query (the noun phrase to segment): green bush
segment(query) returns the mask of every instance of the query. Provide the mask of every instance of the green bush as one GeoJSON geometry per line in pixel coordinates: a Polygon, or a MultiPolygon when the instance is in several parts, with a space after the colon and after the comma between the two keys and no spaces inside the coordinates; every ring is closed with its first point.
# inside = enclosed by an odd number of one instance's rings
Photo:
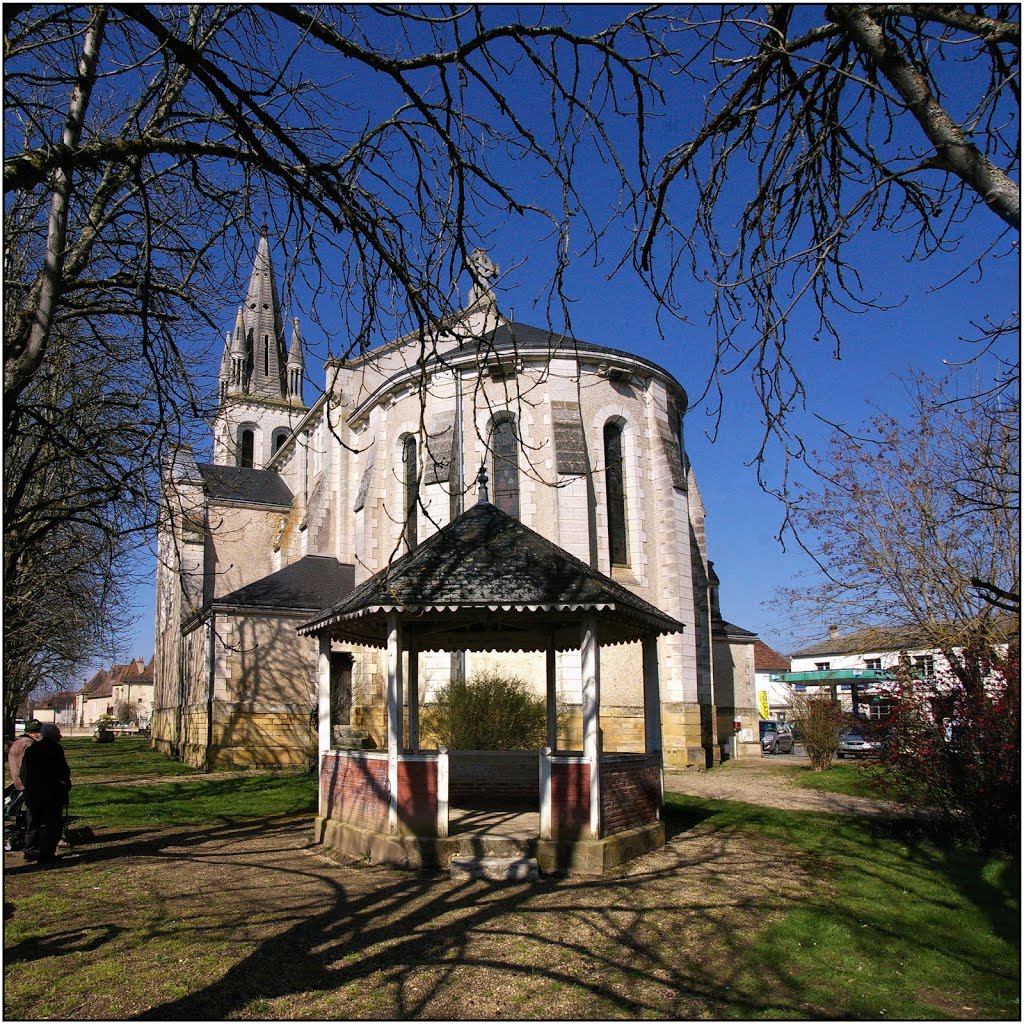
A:
{"type": "Polygon", "coordinates": [[[494,672],[482,672],[464,681],[454,680],[437,692],[435,702],[425,707],[421,716],[421,727],[424,734],[453,749],[468,750],[517,750],[537,748],[546,743],[547,727],[546,699],[530,693],[523,680],[516,677],[506,677],[494,672]]]}

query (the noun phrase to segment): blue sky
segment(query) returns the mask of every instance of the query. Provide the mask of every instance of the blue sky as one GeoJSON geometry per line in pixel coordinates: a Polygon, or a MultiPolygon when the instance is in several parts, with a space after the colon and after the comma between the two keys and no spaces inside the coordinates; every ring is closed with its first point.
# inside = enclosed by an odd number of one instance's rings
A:
{"type": "MultiPolygon", "coordinates": [[[[971,322],[1019,309],[1019,270],[1016,250],[1004,258],[986,260],[984,276],[967,275],[938,291],[933,286],[953,275],[963,262],[962,254],[939,256],[922,265],[904,261],[905,240],[878,230],[862,234],[855,244],[866,293],[875,294],[891,309],[834,316],[843,342],[839,360],[829,342],[814,342],[815,327],[806,310],[790,323],[791,350],[808,391],[808,409],[794,412],[790,425],[814,448],[828,432],[817,416],[848,425],[861,423],[878,407],[898,412],[906,402],[898,378],[912,368],[938,377],[974,352],[962,337],[971,334],[971,322]]],[[[823,632],[827,623],[805,623],[797,628],[765,604],[780,586],[792,585],[811,565],[790,538],[785,548],[775,539],[782,520],[781,504],[759,488],[753,466],[763,426],[746,367],[723,379],[725,411],[714,442],[704,432],[711,427],[706,405],[693,404],[687,421],[687,445],[708,514],[709,551],[721,581],[722,612],[728,620],[759,633],[767,643],[787,653],[811,634],[823,632]]],[[[605,260],[596,264],[591,254],[574,258],[567,279],[573,330],[583,340],[636,352],[664,366],[681,382],[695,404],[707,381],[713,355],[709,285],[691,279],[677,294],[687,322],[663,321],[664,336],[658,335],[656,302],[627,267],[616,271],[617,259],[629,241],[628,224],[613,228],[601,248],[605,260]]],[[[553,272],[554,258],[541,219],[493,214],[481,224],[481,241],[504,272],[498,298],[504,312],[523,322],[547,327],[546,310],[536,304],[553,272]]],[[[315,355],[345,349],[332,296],[310,294],[300,282],[287,318],[298,314],[315,355]],[[309,320],[313,306],[328,332],[321,333],[309,320]]],[[[678,80],[673,86],[657,130],[667,142],[694,127],[703,108],[701,87],[678,80]]],[[[128,653],[149,657],[153,649],[153,586],[143,584],[136,593],[137,621],[128,653]]],[[[594,211],[609,210],[618,196],[605,167],[595,160],[580,194],[594,211]]],[[[981,209],[966,227],[964,252],[979,249],[1002,229],[995,216],[981,209]]],[[[244,291],[249,265],[242,265],[234,293],[208,312],[228,331],[244,291]]],[[[526,162],[503,167],[527,191],[551,200],[538,168],[526,162]]],[[[208,371],[215,376],[221,348],[212,345],[208,371]]],[[[286,254],[276,245],[273,260],[280,276],[286,254]]],[[[730,184],[738,198],[743,194],[743,170],[730,184]]],[[[576,8],[573,17],[594,19],[595,8],[576,8]]],[[[526,92],[523,98],[542,115],[544,103],[526,92]]],[[[683,210],[693,199],[682,185],[677,198],[683,210]]],[[[320,378],[315,356],[306,364],[314,383],[320,378]]],[[[777,480],[779,464],[770,457],[767,472],[777,480]]],[[[459,288],[465,296],[469,281],[463,276],[459,288]]],[[[316,397],[307,383],[306,401],[316,397]]]]}

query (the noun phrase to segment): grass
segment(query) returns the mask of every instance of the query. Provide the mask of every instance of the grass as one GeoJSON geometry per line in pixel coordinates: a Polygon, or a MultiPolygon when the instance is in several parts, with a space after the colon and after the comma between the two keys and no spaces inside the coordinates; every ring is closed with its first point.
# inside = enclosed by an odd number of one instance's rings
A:
{"type": "Polygon", "coordinates": [[[87,739],[65,741],[64,746],[72,771],[71,812],[76,825],[143,828],[194,825],[297,814],[314,814],[316,809],[316,780],[306,774],[248,774],[242,778],[220,777],[215,773],[204,775],[149,748],[146,738],[119,738],[112,744],[97,744],[87,739]],[[140,780],[137,785],[125,780],[140,780]]]}
{"type": "Polygon", "coordinates": [[[761,841],[776,840],[790,844],[794,858],[811,864],[812,873],[829,880],[828,895],[812,893],[790,905],[783,919],[769,926],[740,956],[738,989],[748,998],[751,1015],[757,1014],[765,978],[778,979],[807,1006],[830,1007],[838,1017],[879,1019],[958,1018],[1013,1018],[1019,1016],[1019,867],[1011,862],[884,831],[863,820],[795,812],[667,794],[669,805],[705,827],[745,833],[761,841]]]}
{"type": "Polygon", "coordinates": [[[878,764],[868,760],[850,762],[845,760],[833,762],[827,770],[816,772],[804,766],[794,766],[793,781],[802,788],[876,799],[886,799],[886,794],[880,783],[878,764]]]}
{"type": "Polygon", "coordinates": [[[71,792],[71,811],[76,825],[134,827],[160,827],[192,825],[299,814],[315,815],[317,796],[316,780],[307,775],[257,775],[252,777],[190,782],[170,782],[160,785],[76,785],[71,792]]]}
{"type": "Polygon", "coordinates": [[[90,780],[126,778],[137,779],[159,778],[192,775],[197,774],[196,770],[180,762],[172,760],[149,748],[149,741],[142,737],[120,737],[111,743],[97,743],[87,738],[63,739],[62,744],[71,767],[75,784],[90,780]]]}
{"type": "MultiPolygon", "coordinates": [[[[10,1018],[317,1019],[616,1018],[821,1019],[1019,1019],[1019,878],[1017,865],[893,832],[865,821],[668,794],[665,817],[671,843],[612,877],[548,879],[526,886],[453,885],[446,877],[331,861],[306,848],[317,785],[307,776],[179,777],[159,755],[125,746],[150,781],[125,784],[89,782],[73,790],[73,811],[94,826],[97,838],[55,871],[27,874],[9,859],[5,897],[5,1015],[10,1018]]],[[[111,777],[89,741],[66,745],[76,779],[111,777]]],[[[823,774],[851,785],[865,765],[843,765],[823,774]]]]}

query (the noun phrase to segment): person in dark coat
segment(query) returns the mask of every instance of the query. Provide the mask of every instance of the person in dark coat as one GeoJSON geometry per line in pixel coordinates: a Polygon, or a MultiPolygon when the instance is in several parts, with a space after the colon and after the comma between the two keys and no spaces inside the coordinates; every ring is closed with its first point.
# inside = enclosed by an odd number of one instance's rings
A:
{"type": "Polygon", "coordinates": [[[62,828],[63,811],[71,786],[70,770],[63,749],[60,744],[61,732],[57,726],[49,723],[42,725],[40,739],[26,750],[21,767],[21,779],[23,784],[28,817],[24,856],[26,861],[36,861],[42,864],[53,863],[62,828]]]}

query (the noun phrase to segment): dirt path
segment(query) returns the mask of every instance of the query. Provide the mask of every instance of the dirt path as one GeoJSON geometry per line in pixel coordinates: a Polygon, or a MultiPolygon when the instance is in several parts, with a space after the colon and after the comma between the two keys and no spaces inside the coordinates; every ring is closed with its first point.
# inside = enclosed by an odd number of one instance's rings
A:
{"type": "Polygon", "coordinates": [[[776,757],[732,761],[706,772],[680,771],[665,771],[665,787],[667,791],[714,799],[732,800],[769,806],[786,810],[797,810],[869,817],[892,817],[905,815],[906,811],[887,800],[866,798],[800,788],[795,782],[795,768],[810,766],[808,757],[797,755],[780,755],[776,757]]]}

